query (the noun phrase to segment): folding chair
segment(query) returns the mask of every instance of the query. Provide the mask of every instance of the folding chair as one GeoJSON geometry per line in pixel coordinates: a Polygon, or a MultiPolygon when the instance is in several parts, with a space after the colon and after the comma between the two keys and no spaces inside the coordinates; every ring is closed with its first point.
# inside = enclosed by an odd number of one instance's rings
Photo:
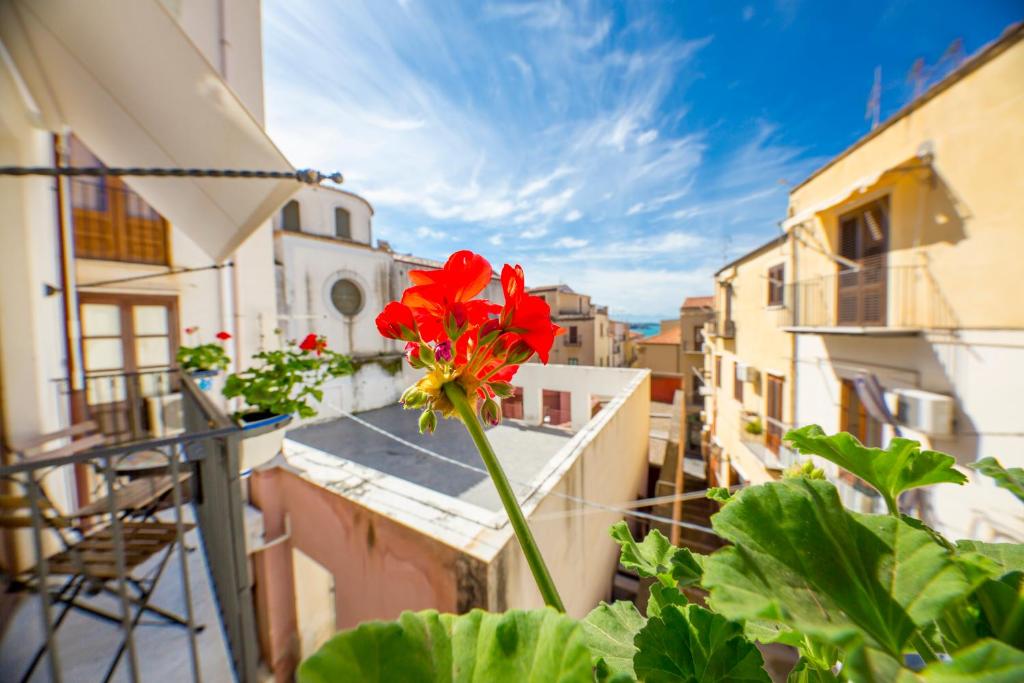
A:
{"type": "MultiPolygon", "coordinates": [[[[40,481],[55,468],[46,468],[40,477],[10,479],[26,490],[28,495],[0,495],[0,529],[35,528],[55,533],[60,545],[59,551],[15,577],[20,585],[62,605],[52,627],[51,634],[59,628],[73,607],[91,615],[121,625],[125,634],[104,679],[109,682],[128,644],[130,634],[139,623],[144,613],[149,612],[172,624],[189,628],[192,621],[149,603],[177,543],[194,525],[181,522],[160,522],[153,517],[153,510],[147,508],[145,521],[132,521],[123,517],[124,510],[117,507],[119,488],[113,489],[107,511],[115,510],[114,518],[85,530],[70,517],[60,514],[46,494],[40,481]],[[105,592],[121,599],[126,614],[113,614],[79,599],[83,589],[89,594],[105,592]],[[153,557],[163,553],[149,577],[134,577],[135,570],[153,557]],[[52,576],[66,577],[57,590],[52,590],[45,579],[52,576]],[[120,590],[110,587],[111,582],[120,583],[120,590]]],[[[54,451],[32,454],[26,459],[39,460],[78,452],[103,442],[87,436],[54,451]],[[75,447],[83,442],[89,445],[75,447]]],[[[37,651],[21,680],[28,681],[49,646],[49,638],[37,651]]],[[[88,433],[88,426],[77,426],[63,432],[88,433]]],[[[49,442],[61,437],[45,435],[33,440],[49,442]]],[[[88,511],[90,516],[102,514],[98,506],[88,511]]],[[[193,632],[201,631],[203,626],[193,627],[193,632]]],[[[119,496],[133,500],[138,496],[119,496]]]]}

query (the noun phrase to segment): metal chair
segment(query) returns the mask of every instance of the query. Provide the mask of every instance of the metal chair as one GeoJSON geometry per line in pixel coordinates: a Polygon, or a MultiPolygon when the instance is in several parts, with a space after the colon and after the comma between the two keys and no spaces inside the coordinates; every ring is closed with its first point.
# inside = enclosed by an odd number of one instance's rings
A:
{"type": "Polygon", "coordinates": [[[153,502],[184,480],[177,472],[154,489],[136,490],[146,483],[137,481],[121,487],[116,486],[111,463],[107,463],[108,497],[67,516],[60,513],[46,494],[41,480],[57,468],[46,465],[46,461],[83,452],[103,443],[102,435],[94,435],[95,424],[84,423],[57,433],[39,436],[18,449],[23,461],[39,460],[41,469],[10,480],[24,489],[26,495],[0,495],[0,529],[34,529],[38,564],[15,575],[13,585],[37,592],[44,600],[62,604],[53,625],[47,624],[47,640],[36,653],[21,680],[28,681],[51,643],[53,636],[72,608],[121,625],[125,634],[103,680],[110,680],[129,643],[130,635],[145,613],[151,613],[172,624],[199,631],[204,627],[192,626],[191,605],[186,619],[149,603],[177,543],[183,544],[183,534],[195,526],[179,521],[161,522],[154,515],[153,502]],[[115,614],[81,601],[83,591],[90,595],[105,592],[120,598],[123,613],[115,614]],[[60,549],[54,554],[44,556],[42,537],[44,531],[56,536],[60,549]],[[61,438],[82,437],[51,451],[36,452],[39,446],[61,438]],[[160,559],[148,577],[135,576],[136,569],[158,554],[160,559]],[[54,591],[49,584],[50,576],[64,576],[64,582],[54,591]],[[134,512],[141,512],[145,519],[136,522],[128,518],[134,512]],[[104,514],[109,520],[84,525],[104,514]]]}

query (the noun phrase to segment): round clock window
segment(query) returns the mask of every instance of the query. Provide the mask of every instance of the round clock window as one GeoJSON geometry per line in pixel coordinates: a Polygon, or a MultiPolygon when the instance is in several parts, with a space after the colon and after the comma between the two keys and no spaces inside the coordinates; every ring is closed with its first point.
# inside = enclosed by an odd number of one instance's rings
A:
{"type": "Polygon", "coordinates": [[[340,279],[333,284],[330,291],[330,298],[333,305],[338,312],[345,316],[353,316],[360,312],[363,306],[363,296],[361,291],[358,286],[353,281],[345,279],[340,279]]]}

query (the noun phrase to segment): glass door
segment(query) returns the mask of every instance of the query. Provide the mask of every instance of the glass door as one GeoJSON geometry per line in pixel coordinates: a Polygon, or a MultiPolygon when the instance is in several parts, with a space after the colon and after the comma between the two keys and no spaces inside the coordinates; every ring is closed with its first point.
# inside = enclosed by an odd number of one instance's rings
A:
{"type": "Polygon", "coordinates": [[[79,297],[82,329],[82,351],[87,403],[90,416],[112,440],[121,441],[142,438],[148,434],[146,400],[151,397],[165,395],[171,392],[172,377],[169,373],[177,348],[177,297],[82,293],[79,297]]]}

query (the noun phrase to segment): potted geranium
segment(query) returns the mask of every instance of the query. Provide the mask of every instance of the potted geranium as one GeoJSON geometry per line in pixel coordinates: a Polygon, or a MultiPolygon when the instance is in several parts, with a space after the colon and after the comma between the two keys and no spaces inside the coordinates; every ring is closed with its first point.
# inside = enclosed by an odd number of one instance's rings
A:
{"type": "Polygon", "coordinates": [[[215,335],[218,342],[204,343],[198,343],[197,334],[199,330],[198,326],[187,327],[184,331],[194,345],[190,346],[180,346],[176,355],[176,360],[180,368],[194,378],[201,389],[208,390],[212,387],[212,379],[220,373],[228,368],[230,361],[223,344],[232,337],[227,331],[220,331],[215,335]]]}
{"type": "Polygon", "coordinates": [[[327,348],[326,337],[310,334],[300,343],[291,340],[281,349],[259,352],[253,356],[254,366],[228,376],[223,391],[226,398],[241,397],[249,408],[233,415],[242,429],[253,434],[244,440],[242,450],[242,470],[255,467],[272,458],[279,452],[284,437],[283,429],[296,415],[301,418],[315,417],[318,412],[312,403],[323,399],[322,385],[330,378],[353,374],[353,365],[348,357],[327,348]]]}

